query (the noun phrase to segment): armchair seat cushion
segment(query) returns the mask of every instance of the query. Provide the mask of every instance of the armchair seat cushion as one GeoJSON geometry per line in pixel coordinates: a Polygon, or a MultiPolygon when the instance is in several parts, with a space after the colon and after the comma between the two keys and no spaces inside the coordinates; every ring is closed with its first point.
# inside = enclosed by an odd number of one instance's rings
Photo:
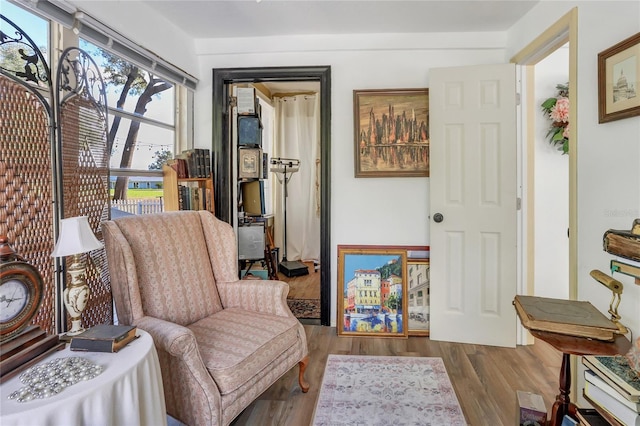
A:
{"type": "Polygon", "coordinates": [[[203,363],[213,378],[223,396],[231,393],[252,380],[257,380],[262,376],[261,372],[283,353],[299,343],[299,322],[295,318],[252,312],[235,308],[228,308],[207,317],[188,326],[195,336],[203,363]]]}

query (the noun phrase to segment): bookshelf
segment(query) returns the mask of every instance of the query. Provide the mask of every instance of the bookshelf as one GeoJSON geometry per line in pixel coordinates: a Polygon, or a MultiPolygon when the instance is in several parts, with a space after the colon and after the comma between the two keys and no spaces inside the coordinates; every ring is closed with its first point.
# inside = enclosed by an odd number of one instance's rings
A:
{"type": "Polygon", "coordinates": [[[207,210],[214,214],[214,197],[213,182],[211,177],[201,178],[179,178],[177,172],[171,166],[163,165],[164,211],[192,210],[207,210]],[[184,197],[181,196],[181,191],[180,187],[189,188],[191,193],[190,199],[191,203],[185,203],[184,197]]]}
{"type": "MultiPolygon", "coordinates": [[[[270,278],[276,276],[277,265],[273,265],[277,250],[273,246],[273,232],[274,220],[270,210],[268,199],[270,195],[268,145],[263,147],[263,128],[261,107],[255,87],[234,87],[235,104],[231,118],[233,149],[235,156],[233,177],[235,185],[233,196],[235,200],[234,213],[234,228],[238,241],[239,272],[242,278],[243,270],[247,272],[256,262],[260,263],[270,278]]],[[[271,139],[267,133],[267,141],[271,139]]]]}

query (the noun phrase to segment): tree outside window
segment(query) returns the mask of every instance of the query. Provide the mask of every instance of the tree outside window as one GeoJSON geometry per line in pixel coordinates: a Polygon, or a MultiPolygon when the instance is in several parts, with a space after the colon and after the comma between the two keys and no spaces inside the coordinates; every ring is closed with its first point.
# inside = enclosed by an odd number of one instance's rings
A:
{"type": "Polygon", "coordinates": [[[175,136],[175,89],[173,84],[136,65],[131,63],[108,51],[81,39],[81,48],[91,54],[98,65],[102,67],[107,93],[109,112],[109,150],[111,154],[110,169],[117,176],[113,191],[113,200],[124,200],[128,198],[129,176],[118,175],[117,171],[130,169],[137,170],[161,170],[164,163],[173,156],[175,136]]]}

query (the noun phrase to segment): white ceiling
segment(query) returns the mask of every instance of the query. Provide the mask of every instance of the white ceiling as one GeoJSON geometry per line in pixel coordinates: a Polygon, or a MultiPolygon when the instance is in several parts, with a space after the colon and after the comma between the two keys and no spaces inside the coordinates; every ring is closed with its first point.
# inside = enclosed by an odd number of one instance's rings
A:
{"type": "Polygon", "coordinates": [[[249,37],[289,35],[330,34],[413,33],[438,32],[465,32],[506,31],[541,0],[469,0],[320,0],[235,0],[144,0],[144,2],[181,28],[192,38],[249,37]]]}

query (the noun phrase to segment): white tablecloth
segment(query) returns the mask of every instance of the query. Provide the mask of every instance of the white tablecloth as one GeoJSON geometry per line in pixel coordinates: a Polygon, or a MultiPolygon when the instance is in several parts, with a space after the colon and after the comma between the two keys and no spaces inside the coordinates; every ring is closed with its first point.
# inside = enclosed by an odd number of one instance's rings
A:
{"type": "Polygon", "coordinates": [[[104,367],[103,373],[90,380],[72,385],[53,397],[22,403],[8,399],[8,395],[23,386],[17,375],[0,386],[0,426],[16,425],[37,426],[59,425],[63,426],[86,425],[96,426],[167,425],[166,409],[161,375],[157,353],[150,335],[142,330],[137,330],[140,337],[116,353],[82,352],[72,352],[67,348],[51,355],[40,363],[45,363],[55,358],[66,357],[82,357],[104,367]]]}

